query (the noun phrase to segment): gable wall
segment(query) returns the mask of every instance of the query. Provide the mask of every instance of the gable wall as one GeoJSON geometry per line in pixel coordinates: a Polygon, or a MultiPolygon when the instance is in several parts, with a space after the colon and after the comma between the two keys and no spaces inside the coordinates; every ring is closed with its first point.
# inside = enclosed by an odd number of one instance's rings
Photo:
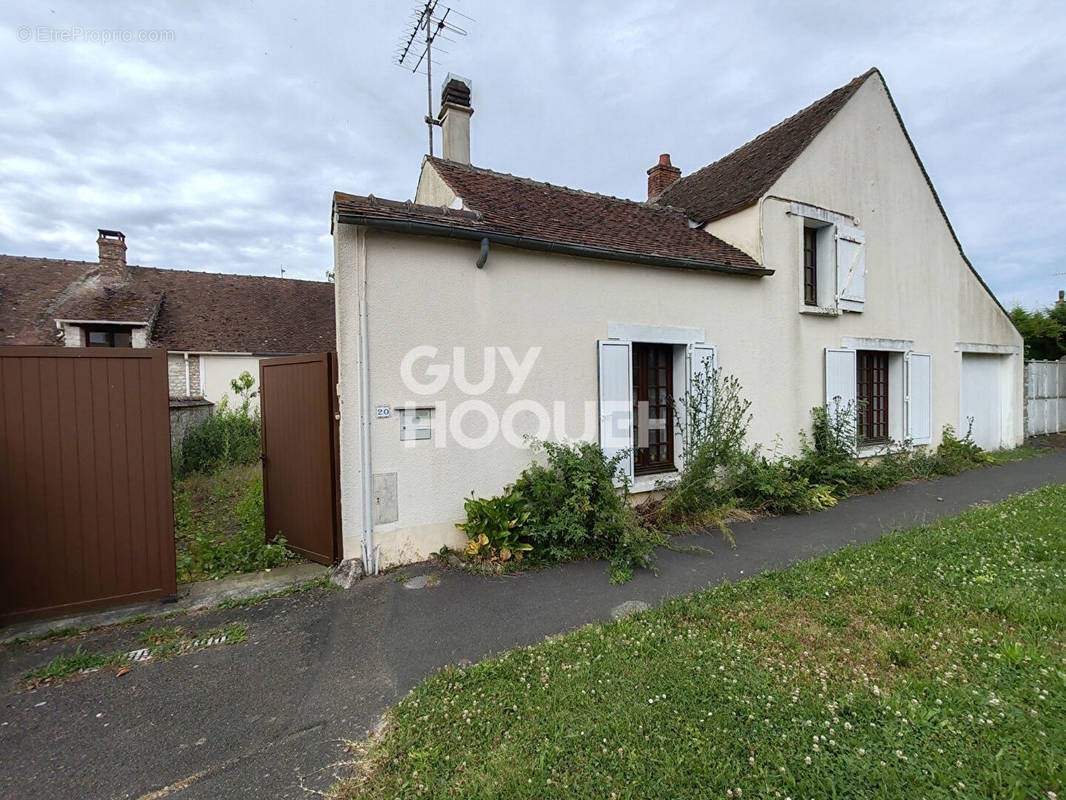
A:
{"type": "MultiPolygon", "coordinates": [[[[841,346],[842,336],[914,340],[914,351],[933,355],[933,442],[938,442],[942,426],[959,424],[960,341],[1021,348],[1021,336],[965,263],[898,122],[881,78],[874,74],[767,193],[760,205],[765,265],[779,270],[771,288],[775,303],[790,310],[785,345],[791,350],[800,373],[824,375],[823,348],[841,346]],[[802,218],[790,215],[790,201],[799,201],[857,218],[866,238],[866,310],[833,318],[802,314],[802,218]]],[[[1021,385],[1022,358],[1012,357],[1016,394],[1014,427],[1017,440],[1022,436],[1021,385]]],[[[822,401],[810,385],[801,405],[806,409],[822,401]]]]}

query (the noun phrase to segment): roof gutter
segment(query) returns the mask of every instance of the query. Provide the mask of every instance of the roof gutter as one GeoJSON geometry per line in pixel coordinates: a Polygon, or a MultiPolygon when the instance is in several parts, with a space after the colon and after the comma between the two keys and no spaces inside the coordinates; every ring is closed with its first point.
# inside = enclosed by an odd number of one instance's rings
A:
{"type": "MultiPolygon", "coordinates": [[[[658,267],[718,272],[753,277],[761,277],[774,274],[774,270],[760,267],[746,267],[693,259],[634,253],[602,247],[559,242],[537,238],[421,221],[388,219],[363,214],[337,213],[337,221],[344,224],[350,224],[394,232],[489,242],[511,247],[595,259],[631,262],[658,267]]],[[[487,253],[487,246],[483,244],[483,252],[487,253]]]]}

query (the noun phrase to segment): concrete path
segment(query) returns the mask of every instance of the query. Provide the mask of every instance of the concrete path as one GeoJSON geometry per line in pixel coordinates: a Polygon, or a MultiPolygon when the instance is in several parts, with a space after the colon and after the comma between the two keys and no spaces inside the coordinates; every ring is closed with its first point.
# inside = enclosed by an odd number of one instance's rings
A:
{"type": "Polygon", "coordinates": [[[680,593],[748,576],[879,537],[884,531],[923,523],[1050,483],[1066,483],[1066,451],[842,501],[835,509],[815,515],[771,519],[734,526],[735,551],[716,534],[686,537],[678,543],[712,547],[714,554],[660,552],[658,576],[643,572],[627,585],[610,586],[603,563],[585,562],[518,576],[486,577],[443,571],[427,565],[363,581],[350,591],[320,592],[275,599],[250,608],[204,612],[174,621],[196,631],[239,619],[249,626],[248,642],[210,648],[163,662],[138,665],[122,677],[102,672],[68,684],[29,691],[19,690],[18,680],[24,672],[80,645],[89,650],[119,650],[136,641],[141,626],[123,626],[71,641],[0,647],[0,797],[162,799],[307,798],[307,790],[327,788],[344,756],[343,739],[361,738],[383,711],[423,678],[446,664],[473,660],[591,622],[611,620],[613,609],[630,600],[655,605],[680,593]],[[404,583],[426,573],[439,578],[424,582],[404,583]]]}

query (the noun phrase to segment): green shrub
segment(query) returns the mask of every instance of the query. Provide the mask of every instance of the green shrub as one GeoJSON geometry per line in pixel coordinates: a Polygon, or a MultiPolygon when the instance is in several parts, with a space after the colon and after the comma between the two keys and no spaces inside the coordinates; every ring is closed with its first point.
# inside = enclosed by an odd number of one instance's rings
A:
{"type": "Polygon", "coordinates": [[[253,377],[246,371],[231,382],[231,386],[242,402],[235,408],[231,409],[225,396],[221,400],[211,416],[186,434],[181,444],[180,450],[173,459],[175,477],[182,478],[194,473],[208,474],[228,466],[253,463],[260,456],[260,420],[258,410],[250,411],[250,400],[258,394],[252,390],[253,377]]]}
{"type": "Polygon", "coordinates": [[[512,557],[516,560],[521,560],[524,554],[534,548],[529,542],[523,540],[523,532],[530,515],[525,499],[509,486],[503,495],[487,499],[472,496],[464,502],[468,521],[455,525],[469,537],[464,554],[482,561],[509,561],[512,557]]]}
{"type": "Polygon", "coordinates": [[[834,505],[837,500],[830,486],[822,484],[813,484],[796,469],[794,460],[788,458],[772,460],[755,451],[748,454],[736,478],[734,490],[738,503],[750,511],[773,514],[805,513],[823,510],[834,505]]]}
{"type": "MultiPolygon", "coordinates": [[[[233,574],[261,570],[275,567],[296,556],[285,547],[285,537],[277,537],[271,542],[267,542],[265,532],[263,486],[261,475],[256,475],[240,492],[232,512],[232,529],[223,531],[218,514],[196,513],[191,492],[188,487],[180,486],[174,494],[175,532],[180,542],[177,567],[180,582],[208,578],[218,578],[233,574]]],[[[226,504],[227,498],[215,495],[208,500],[213,505],[226,504]]]]}
{"type": "Polygon", "coordinates": [[[705,366],[704,371],[693,376],[692,386],[683,403],[675,403],[675,418],[682,435],[682,464],[676,484],[672,486],[663,500],[661,510],[662,521],[668,524],[705,524],[717,509],[729,504],[733,496],[733,484],[746,459],[744,440],[751,419],[750,402],[742,396],[740,383],[735,377],[724,375],[721,370],[705,366]]]}
{"type": "Polygon", "coordinates": [[[937,449],[935,459],[935,468],[938,474],[954,474],[979,464],[990,462],[989,458],[972,439],[973,419],[970,418],[967,432],[961,439],[957,437],[955,429],[949,425],[944,427],[941,442],[937,449]]]}
{"type": "Polygon", "coordinates": [[[626,580],[635,567],[651,567],[653,550],[662,538],[641,529],[634,512],[628,503],[628,484],[618,467],[628,453],[621,451],[609,459],[598,444],[587,442],[564,443],[538,442],[537,446],[547,455],[547,464],[535,462],[521,474],[513,489],[525,500],[529,511],[526,539],[533,546],[528,558],[535,563],[548,564],[583,557],[602,557],[610,560],[612,580],[626,580]],[[621,489],[615,486],[616,478],[621,484],[621,489]]]}

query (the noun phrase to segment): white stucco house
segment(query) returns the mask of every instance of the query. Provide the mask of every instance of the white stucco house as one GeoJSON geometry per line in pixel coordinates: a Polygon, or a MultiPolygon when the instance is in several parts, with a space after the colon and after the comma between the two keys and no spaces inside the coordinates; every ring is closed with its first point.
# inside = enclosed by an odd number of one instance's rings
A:
{"type": "Polygon", "coordinates": [[[890,440],[936,446],[944,426],[969,427],[983,448],[1013,447],[1022,441],[1022,338],[963,251],[879,71],[872,69],[711,165],[684,177],[665,154],[648,172],[649,199],[637,202],[559,187],[470,165],[470,86],[453,79],[445,86],[441,114],[445,157],[424,159],[414,204],[336,193],[333,208],[341,418],[341,485],[344,556],[353,559],[379,547],[382,565],[419,560],[444,545],[460,546],[464,496],[498,494],[531,460],[521,436],[599,440],[608,451],[633,447],[626,465],[636,493],[649,490],[680,463],[680,441],[668,398],[683,396],[694,371],[710,361],[738,378],[752,404],[751,440],[796,452],[812,408],[837,399],[862,401],[861,432],[870,454],[890,440]]]}

